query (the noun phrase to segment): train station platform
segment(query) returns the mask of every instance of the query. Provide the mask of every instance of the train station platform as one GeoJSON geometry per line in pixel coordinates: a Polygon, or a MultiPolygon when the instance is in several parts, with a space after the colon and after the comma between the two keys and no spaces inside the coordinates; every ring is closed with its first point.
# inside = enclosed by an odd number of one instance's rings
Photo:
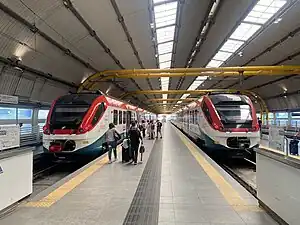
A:
{"type": "Polygon", "coordinates": [[[166,123],[163,129],[163,139],[144,141],[146,149],[143,162],[137,165],[127,165],[117,162],[109,165],[106,155],[99,158],[54,185],[33,198],[23,203],[12,213],[0,219],[0,225],[9,225],[13,224],[20,225],[81,224],[90,225],[94,224],[113,225],[131,225],[135,224],[146,225],[150,224],[169,225],[231,225],[236,224],[245,225],[269,225],[278,224],[259,207],[256,199],[178,130],[173,125],[166,123]]]}

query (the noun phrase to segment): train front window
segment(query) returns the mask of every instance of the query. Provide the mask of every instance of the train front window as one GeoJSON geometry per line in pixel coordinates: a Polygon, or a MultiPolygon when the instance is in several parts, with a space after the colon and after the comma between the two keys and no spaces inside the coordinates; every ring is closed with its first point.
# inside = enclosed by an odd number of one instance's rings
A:
{"type": "Polygon", "coordinates": [[[236,101],[235,104],[230,104],[228,103],[224,104],[218,103],[220,104],[215,105],[217,111],[221,119],[221,121],[225,128],[251,128],[252,126],[252,115],[250,106],[247,104],[236,104],[236,101]]]}
{"type": "Polygon", "coordinates": [[[74,129],[78,128],[82,121],[85,115],[89,108],[89,106],[75,106],[77,105],[71,106],[64,106],[56,105],[54,109],[52,115],[50,124],[53,129],[60,129],[64,128],[65,129],[74,129]]]}

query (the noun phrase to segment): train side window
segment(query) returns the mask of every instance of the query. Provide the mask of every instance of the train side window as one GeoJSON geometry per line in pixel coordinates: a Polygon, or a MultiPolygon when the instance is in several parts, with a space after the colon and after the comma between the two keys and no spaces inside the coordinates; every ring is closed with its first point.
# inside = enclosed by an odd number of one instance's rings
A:
{"type": "Polygon", "coordinates": [[[211,126],[212,124],[212,118],[211,118],[209,110],[205,102],[204,102],[202,106],[202,109],[204,114],[208,121],[211,126]]]}
{"type": "Polygon", "coordinates": [[[122,124],[122,111],[119,111],[119,124],[122,124]]]}
{"type": "Polygon", "coordinates": [[[126,113],[127,112],[123,111],[123,124],[126,124],[126,113]]]}
{"type": "Polygon", "coordinates": [[[118,125],[118,110],[114,110],[113,113],[113,121],[114,125],[118,125]]]}
{"type": "Polygon", "coordinates": [[[98,107],[98,108],[91,123],[92,123],[93,127],[99,120],[99,119],[103,113],[105,109],[104,107],[104,103],[101,103],[98,107]]]}
{"type": "Polygon", "coordinates": [[[198,124],[198,110],[195,110],[195,124],[198,124]]]}

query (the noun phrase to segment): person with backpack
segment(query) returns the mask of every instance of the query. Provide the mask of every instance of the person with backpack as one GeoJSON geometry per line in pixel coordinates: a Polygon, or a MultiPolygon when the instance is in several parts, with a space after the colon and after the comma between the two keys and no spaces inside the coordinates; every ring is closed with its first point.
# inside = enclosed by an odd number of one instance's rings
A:
{"type": "Polygon", "coordinates": [[[150,139],[154,139],[155,135],[155,125],[153,121],[154,120],[151,120],[150,125],[150,139]]]}
{"type": "Polygon", "coordinates": [[[158,134],[160,134],[160,138],[162,138],[162,134],[161,131],[162,127],[162,123],[158,120],[157,121],[157,125],[156,123],[157,130],[157,134],[156,138],[158,138],[158,134]]]}
{"type": "Polygon", "coordinates": [[[109,149],[108,152],[109,163],[112,163],[111,154],[112,156],[112,150],[114,153],[114,161],[118,160],[117,159],[117,149],[116,151],[117,146],[117,142],[121,137],[121,136],[117,131],[115,128],[115,125],[112,123],[109,124],[109,129],[106,133],[106,140],[108,148],[109,149]]]}
{"type": "Polygon", "coordinates": [[[131,127],[129,131],[128,130],[128,134],[130,141],[131,147],[131,151],[133,155],[134,166],[135,164],[136,166],[137,162],[139,149],[140,141],[143,145],[143,139],[141,135],[141,133],[138,128],[136,123],[134,122],[133,122],[131,127]]]}

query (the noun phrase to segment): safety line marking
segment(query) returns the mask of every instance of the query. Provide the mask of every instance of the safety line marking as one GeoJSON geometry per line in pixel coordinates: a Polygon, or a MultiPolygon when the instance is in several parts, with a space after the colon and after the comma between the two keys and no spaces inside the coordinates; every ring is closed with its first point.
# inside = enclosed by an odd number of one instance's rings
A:
{"type": "Polygon", "coordinates": [[[176,132],[180,138],[187,147],[196,160],[210,178],[215,184],[230,206],[231,206],[237,211],[255,211],[259,212],[262,211],[259,207],[258,205],[251,205],[244,200],[240,195],[224,177],[211,165],[191,143],[189,139],[176,128],[173,125],[172,127],[176,132]]]}
{"type": "MultiPolygon", "coordinates": [[[[99,169],[109,162],[108,161],[107,157],[103,157],[105,158],[100,159],[80,173],[59,187],[43,198],[41,199],[42,200],[29,202],[24,205],[26,207],[49,207],[51,206],[58,201],[75,188],[93,174],[99,169]]],[[[120,150],[118,150],[118,153],[120,153],[120,150]]]]}

